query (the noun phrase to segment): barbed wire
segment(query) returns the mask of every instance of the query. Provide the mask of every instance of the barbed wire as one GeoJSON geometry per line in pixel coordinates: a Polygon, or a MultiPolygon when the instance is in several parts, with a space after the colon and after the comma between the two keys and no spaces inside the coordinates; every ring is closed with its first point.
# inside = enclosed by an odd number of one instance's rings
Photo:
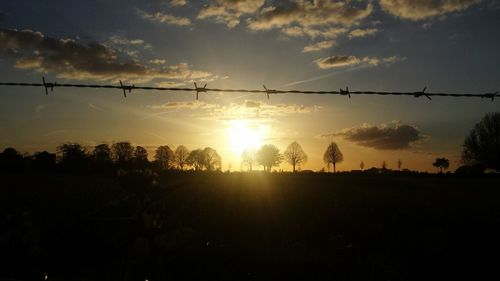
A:
{"type": "Polygon", "coordinates": [[[229,89],[207,88],[207,83],[201,88],[194,82],[194,88],[180,87],[156,87],[128,85],[123,84],[120,79],[120,85],[79,84],[69,84],[53,82],[46,82],[44,76],[41,83],[26,83],[4,82],[0,82],[0,86],[16,86],[39,87],[44,87],[46,96],[51,91],[58,87],[73,88],[92,88],[119,89],[123,91],[124,97],[127,97],[127,92],[130,94],[134,90],[176,91],[192,92],[196,92],[196,100],[199,100],[199,93],[214,92],[221,92],[232,93],[236,92],[243,93],[261,93],[265,94],[269,100],[270,95],[285,94],[337,95],[346,96],[350,99],[352,95],[367,95],[398,96],[412,96],[416,98],[425,97],[430,100],[434,97],[448,97],[485,98],[489,99],[493,102],[495,98],[500,96],[498,91],[489,93],[475,94],[457,94],[441,92],[426,92],[427,87],[424,87],[423,90],[415,92],[395,92],[373,91],[349,91],[349,88],[330,91],[291,90],[269,89],[263,84],[263,90],[251,89],[229,89]]]}

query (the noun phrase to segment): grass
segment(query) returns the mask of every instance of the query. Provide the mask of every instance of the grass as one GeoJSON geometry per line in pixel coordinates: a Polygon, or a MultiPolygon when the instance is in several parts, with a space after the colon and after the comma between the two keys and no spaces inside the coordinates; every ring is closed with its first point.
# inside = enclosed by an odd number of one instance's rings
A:
{"type": "Polygon", "coordinates": [[[156,178],[151,187],[149,177],[125,178],[89,175],[0,175],[1,230],[0,235],[0,278],[13,278],[17,280],[39,280],[45,271],[52,280],[211,280],[274,280],[278,279],[377,280],[442,280],[470,278],[476,280],[494,279],[500,258],[500,213],[498,177],[459,177],[451,175],[362,175],[233,173],[229,174],[181,173],[165,173],[156,178]]]}

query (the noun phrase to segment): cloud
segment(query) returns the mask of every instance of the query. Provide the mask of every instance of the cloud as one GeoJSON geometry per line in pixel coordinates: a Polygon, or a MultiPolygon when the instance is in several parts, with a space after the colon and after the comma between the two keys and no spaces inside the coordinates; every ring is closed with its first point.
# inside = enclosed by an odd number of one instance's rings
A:
{"type": "Polygon", "coordinates": [[[348,37],[351,39],[357,37],[364,37],[376,34],[378,31],[378,29],[376,28],[369,28],[365,29],[355,29],[349,32],[349,33],[348,37]]]}
{"type": "Polygon", "coordinates": [[[402,124],[398,122],[393,122],[390,124],[382,124],[378,126],[374,126],[369,124],[364,124],[358,127],[348,128],[335,133],[322,135],[321,137],[337,137],[335,136],[343,137],[345,140],[353,142],[361,146],[372,148],[379,150],[396,150],[412,148],[415,144],[424,140],[427,138],[414,126],[402,124]]]}
{"type": "Polygon", "coordinates": [[[327,69],[331,68],[348,66],[353,65],[359,64],[361,61],[358,57],[354,56],[330,56],[332,57],[321,58],[314,61],[321,69],[327,69]]]}
{"type": "Polygon", "coordinates": [[[170,3],[170,5],[175,7],[182,6],[183,6],[187,4],[187,1],[185,0],[171,0],[170,3]]]}
{"type": "Polygon", "coordinates": [[[312,38],[318,38],[334,39],[343,34],[347,33],[348,29],[343,27],[325,27],[327,28],[322,27],[318,28],[319,27],[303,27],[293,26],[291,27],[286,27],[281,29],[281,33],[282,32],[287,35],[293,37],[297,37],[308,36],[312,38]]]}
{"type": "Polygon", "coordinates": [[[152,50],[152,45],[143,41],[145,40],[139,39],[129,39],[123,36],[119,35],[114,35],[109,38],[108,41],[104,42],[103,45],[115,49],[120,52],[126,54],[131,57],[137,58],[142,51],[143,50],[152,50]]]}
{"type": "Polygon", "coordinates": [[[199,117],[206,119],[221,120],[227,120],[244,118],[251,119],[265,119],[285,116],[293,114],[303,114],[317,111],[321,107],[313,105],[314,106],[295,104],[271,104],[259,101],[251,100],[246,100],[239,103],[220,104],[214,103],[206,103],[201,101],[189,102],[191,101],[175,102],[169,102],[159,105],[153,105],[148,107],[157,110],[202,110],[199,117]]]}
{"type": "Polygon", "coordinates": [[[7,19],[7,14],[1,11],[0,12],[0,22],[4,21],[5,19],[6,17],[7,19]]]}
{"type": "Polygon", "coordinates": [[[187,63],[181,63],[169,66],[154,67],[137,61],[113,48],[97,43],[81,44],[71,39],[60,39],[45,36],[41,33],[28,30],[19,31],[15,30],[0,30],[0,57],[15,59],[15,67],[21,69],[28,69],[43,73],[52,72],[56,74],[58,78],[67,79],[84,80],[89,79],[103,81],[116,81],[120,79],[130,82],[147,82],[154,79],[162,81],[169,80],[178,80],[187,81],[212,78],[214,75],[208,72],[197,70],[192,70],[187,63]]]}
{"type": "Polygon", "coordinates": [[[366,57],[360,58],[356,56],[331,56],[329,57],[321,58],[314,60],[318,67],[322,69],[327,69],[358,65],[374,66],[385,65],[390,65],[397,62],[405,60],[404,57],[395,56],[379,58],[373,57],[366,57]]]}
{"type": "Polygon", "coordinates": [[[248,20],[248,27],[252,30],[267,30],[275,28],[286,28],[292,26],[297,26],[301,28],[307,28],[311,30],[317,30],[312,27],[321,27],[335,25],[350,26],[358,23],[373,12],[373,5],[369,2],[363,7],[358,4],[360,2],[346,1],[334,1],[328,0],[306,1],[299,0],[279,6],[269,6],[262,9],[259,18],[248,20]]]}
{"type": "Polygon", "coordinates": [[[150,106],[150,108],[155,109],[210,109],[218,106],[215,104],[211,104],[200,101],[182,101],[180,102],[168,102],[160,105],[156,105],[150,106]]]}
{"type": "Polygon", "coordinates": [[[323,41],[319,42],[309,45],[305,46],[302,52],[312,52],[330,48],[336,43],[332,40],[326,40],[328,41],[323,41]]]}
{"type": "Polygon", "coordinates": [[[172,25],[183,26],[189,26],[192,24],[189,18],[183,17],[174,16],[166,13],[158,12],[151,14],[141,10],[137,10],[142,19],[149,20],[149,21],[154,22],[172,25]]]}
{"type": "Polygon", "coordinates": [[[199,13],[197,17],[199,19],[203,19],[214,18],[216,22],[224,24],[228,27],[232,28],[236,26],[240,23],[240,18],[244,15],[248,14],[252,14],[256,12],[261,8],[265,1],[266,0],[214,0],[206,7],[202,9],[199,13]]]}
{"type": "Polygon", "coordinates": [[[380,5],[384,11],[392,15],[403,19],[407,19],[416,21],[438,16],[450,13],[463,11],[473,5],[480,3],[483,0],[422,0],[418,1],[412,0],[380,0],[380,5]]]}
{"type": "Polygon", "coordinates": [[[149,60],[150,65],[151,64],[158,65],[162,65],[166,64],[166,60],[162,59],[151,59],[153,60],[149,60]]]}

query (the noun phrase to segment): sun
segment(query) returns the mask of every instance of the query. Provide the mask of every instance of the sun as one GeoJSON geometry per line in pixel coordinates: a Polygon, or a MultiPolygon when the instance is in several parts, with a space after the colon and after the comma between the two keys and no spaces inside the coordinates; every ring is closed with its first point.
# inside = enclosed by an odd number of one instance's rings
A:
{"type": "Polygon", "coordinates": [[[233,120],[229,122],[229,126],[227,130],[228,138],[228,142],[233,152],[239,157],[244,150],[249,149],[257,149],[261,146],[264,139],[267,133],[267,128],[265,125],[253,124],[246,120],[233,120]]]}

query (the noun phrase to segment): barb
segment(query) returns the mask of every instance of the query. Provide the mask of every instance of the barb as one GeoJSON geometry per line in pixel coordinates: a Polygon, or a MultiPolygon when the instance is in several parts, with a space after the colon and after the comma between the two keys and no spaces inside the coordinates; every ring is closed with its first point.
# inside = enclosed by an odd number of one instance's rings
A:
{"type": "Polygon", "coordinates": [[[122,89],[123,89],[123,93],[125,98],[127,97],[126,93],[127,89],[130,94],[133,88],[134,90],[135,86],[136,85],[124,85],[120,79],[119,81],[121,90],[122,89]]]}
{"type": "Polygon", "coordinates": [[[266,96],[267,94],[267,98],[269,101],[270,97],[270,94],[277,94],[278,92],[278,91],[270,89],[268,89],[264,84],[263,86],[265,90],[266,96]]]}
{"type": "Polygon", "coordinates": [[[207,87],[206,89],[207,84],[203,85],[205,86],[201,88],[200,89],[197,85],[195,81],[194,84],[196,92],[196,100],[200,99],[199,98],[199,93],[202,92],[207,92],[207,87]]]}
{"type": "Polygon", "coordinates": [[[420,92],[415,92],[414,96],[417,98],[423,96],[425,96],[427,99],[432,100],[432,99],[429,94],[425,93],[425,92],[427,88],[428,87],[424,87],[422,91],[420,92]]]}
{"type": "Polygon", "coordinates": [[[347,95],[349,98],[350,100],[351,96],[348,88],[346,85],[346,90],[342,90],[344,89],[340,88],[340,95],[347,95]]]}
{"type": "Polygon", "coordinates": [[[461,97],[470,98],[485,98],[489,99],[493,102],[496,97],[500,97],[499,92],[476,94],[431,93],[426,92],[427,87],[424,87],[422,91],[416,92],[394,92],[372,91],[349,91],[347,86],[345,91],[341,88],[337,91],[320,91],[298,90],[285,90],[269,89],[263,84],[264,90],[248,89],[227,89],[207,88],[207,83],[201,88],[194,82],[194,88],[180,87],[156,87],[125,85],[120,80],[120,85],[106,85],[84,84],[66,84],[50,83],[46,82],[44,76],[42,79],[43,83],[26,83],[4,82],[0,82],[0,86],[15,86],[38,87],[44,87],[47,96],[49,87],[51,91],[58,87],[91,88],[122,89],[125,98],[127,95],[127,90],[130,94],[134,90],[146,90],[169,91],[175,92],[179,91],[184,92],[196,92],[196,99],[199,99],[199,93],[206,92],[244,93],[261,93],[266,94],[269,100],[271,94],[294,94],[317,95],[338,95],[351,97],[351,95],[371,95],[394,96],[412,96],[416,98],[424,96],[431,101],[433,97],[452,97],[457,98],[461,97]]]}
{"type": "Polygon", "coordinates": [[[43,85],[45,88],[45,92],[47,96],[48,94],[48,90],[50,87],[51,91],[52,93],[54,88],[54,87],[58,86],[56,82],[52,83],[46,83],[45,78],[46,77],[42,77],[43,85]]]}

